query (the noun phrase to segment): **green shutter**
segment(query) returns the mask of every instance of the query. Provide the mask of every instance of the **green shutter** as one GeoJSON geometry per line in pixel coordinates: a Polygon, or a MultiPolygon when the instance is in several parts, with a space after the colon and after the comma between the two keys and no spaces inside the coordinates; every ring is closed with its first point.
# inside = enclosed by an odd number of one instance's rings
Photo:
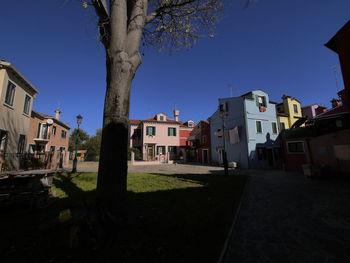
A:
{"type": "Polygon", "coordinates": [[[168,128],[168,136],[171,136],[171,128],[168,128]]]}
{"type": "Polygon", "coordinates": [[[156,134],[156,127],[152,127],[153,129],[152,135],[155,136],[156,134]]]}

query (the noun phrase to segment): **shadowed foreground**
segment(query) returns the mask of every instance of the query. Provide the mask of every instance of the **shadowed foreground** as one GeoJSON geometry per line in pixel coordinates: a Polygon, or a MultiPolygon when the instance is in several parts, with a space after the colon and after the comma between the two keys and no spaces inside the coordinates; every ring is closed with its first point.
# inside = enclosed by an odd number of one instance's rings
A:
{"type": "Polygon", "coordinates": [[[83,203],[87,203],[95,197],[96,173],[87,174],[59,175],[54,179],[54,191],[59,198],[47,211],[32,212],[22,205],[7,211],[2,217],[1,232],[1,254],[3,258],[2,262],[108,262],[112,260],[122,262],[215,262],[218,258],[234,215],[246,178],[237,175],[228,177],[219,174],[191,175],[130,174],[128,178],[128,211],[124,226],[115,236],[108,247],[102,249],[95,249],[94,241],[88,233],[79,233],[79,227],[75,227],[73,220],[41,230],[43,225],[48,225],[64,208],[69,208],[73,211],[83,203]],[[84,242],[72,240],[71,236],[73,231],[78,232],[84,242]]]}

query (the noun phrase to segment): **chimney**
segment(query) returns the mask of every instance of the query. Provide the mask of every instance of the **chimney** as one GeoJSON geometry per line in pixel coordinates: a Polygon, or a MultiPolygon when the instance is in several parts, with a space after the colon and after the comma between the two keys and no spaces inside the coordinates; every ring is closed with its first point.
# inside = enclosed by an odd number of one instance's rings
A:
{"type": "Polygon", "coordinates": [[[55,109],[55,117],[58,121],[60,118],[60,116],[61,112],[58,108],[56,111],[55,109]]]}
{"type": "Polygon", "coordinates": [[[179,121],[179,110],[176,109],[172,112],[174,113],[174,117],[175,121],[179,121]]]}
{"type": "Polygon", "coordinates": [[[338,99],[333,98],[331,101],[332,107],[333,108],[337,107],[341,105],[341,101],[338,99]]]}

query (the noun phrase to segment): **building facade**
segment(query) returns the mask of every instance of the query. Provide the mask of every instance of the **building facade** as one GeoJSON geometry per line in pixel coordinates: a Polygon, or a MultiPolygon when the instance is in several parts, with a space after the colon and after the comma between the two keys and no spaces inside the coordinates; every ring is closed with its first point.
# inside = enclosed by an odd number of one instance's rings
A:
{"type": "Polygon", "coordinates": [[[69,156],[68,153],[69,138],[70,126],[60,121],[60,117],[61,111],[56,109],[55,113],[56,113],[55,117],[32,110],[31,114],[30,125],[28,136],[27,152],[36,155],[50,155],[52,166],[63,166],[67,164],[69,156]]]}
{"type": "Polygon", "coordinates": [[[174,119],[169,119],[165,113],[159,113],[153,118],[141,120],[130,120],[130,148],[136,148],[140,151],[142,160],[147,161],[154,161],[167,162],[180,159],[183,154],[182,147],[180,146],[186,146],[187,138],[184,137],[188,133],[187,128],[192,128],[189,126],[194,126],[192,121],[184,122],[178,121],[179,111],[175,109],[174,114],[174,119]]]}
{"type": "Polygon", "coordinates": [[[319,115],[328,111],[327,107],[321,106],[317,104],[313,104],[311,105],[307,105],[309,106],[302,107],[302,116],[303,116],[307,117],[311,119],[319,115]]]}
{"type": "Polygon", "coordinates": [[[298,120],[302,117],[302,113],[301,104],[297,99],[287,95],[283,95],[282,98],[283,102],[276,105],[276,106],[278,125],[280,130],[287,129],[288,129],[298,120]]]}
{"type": "Polygon", "coordinates": [[[195,161],[204,164],[210,164],[211,162],[211,149],[210,130],[210,126],[209,121],[205,120],[201,120],[194,128],[190,134],[189,138],[191,147],[191,152],[193,152],[195,157],[195,161]]]}
{"type": "Polygon", "coordinates": [[[34,97],[38,94],[38,90],[10,63],[0,59],[0,160],[0,165],[6,161],[9,168],[15,169],[19,167],[19,156],[26,151],[26,147],[28,139],[28,133],[30,122],[30,116],[32,109],[34,97]]]}
{"type": "Polygon", "coordinates": [[[261,90],[255,90],[238,97],[219,99],[219,104],[220,108],[209,118],[211,139],[211,158],[214,163],[223,163],[223,150],[226,149],[228,162],[236,162],[240,168],[263,168],[279,166],[281,161],[279,144],[276,140],[278,135],[277,119],[276,114],[276,104],[270,102],[268,94],[261,90]]]}

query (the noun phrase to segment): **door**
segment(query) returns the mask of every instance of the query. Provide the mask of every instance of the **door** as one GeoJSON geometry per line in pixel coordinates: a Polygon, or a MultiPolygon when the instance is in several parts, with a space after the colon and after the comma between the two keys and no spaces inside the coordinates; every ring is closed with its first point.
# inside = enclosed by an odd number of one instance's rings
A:
{"type": "Polygon", "coordinates": [[[147,160],[152,161],[150,160],[154,160],[154,146],[152,145],[148,145],[147,150],[147,160]]]}
{"type": "Polygon", "coordinates": [[[269,167],[273,167],[274,162],[273,157],[273,149],[267,149],[267,153],[268,163],[269,167]]]}
{"type": "Polygon", "coordinates": [[[208,150],[203,150],[202,154],[203,152],[203,160],[202,158],[203,162],[203,163],[207,164],[208,162],[208,150]]]}

